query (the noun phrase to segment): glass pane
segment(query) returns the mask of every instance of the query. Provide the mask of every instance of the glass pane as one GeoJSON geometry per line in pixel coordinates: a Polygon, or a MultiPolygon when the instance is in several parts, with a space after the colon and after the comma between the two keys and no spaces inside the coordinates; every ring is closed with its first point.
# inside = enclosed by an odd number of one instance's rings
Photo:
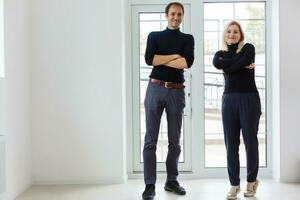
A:
{"type": "Polygon", "coordinates": [[[261,2],[258,2],[254,3],[235,3],[235,18],[240,19],[264,19],[265,17],[265,3],[261,2]]]}
{"type": "Polygon", "coordinates": [[[208,21],[204,21],[204,29],[207,31],[219,31],[219,21],[211,20],[206,20],[208,21]]]}
{"type": "Polygon", "coordinates": [[[204,32],[204,48],[205,54],[211,54],[215,52],[219,49],[219,33],[217,32],[204,32]]]}
{"type": "MultiPolygon", "coordinates": [[[[146,130],[145,121],[145,117],[144,100],[149,78],[152,68],[153,67],[145,64],[144,56],[148,34],[152,31],[157,31],[164,30],[167,26],[167,22],[164,13],[139,13],[139,18],[140,42],[139,40],[140,46],[140,106],[140,148],[140,159],[143,163],[143,158],[142,154],[144,143],[144,139],[146,130]]],[[[165,162],[168,150],[167,122],[165,113],[164,113],[161,120],[160,130],[156,153],[157,158],[157,162],[165,162]]],[[[182,149],[182,151],[179,158],[179,162],[184,162],[184,153],[185,149],[183,141],[184,136],[184,132],[182,127],[181,133],[182,133],[180,142],[182,149]]],[[[182,28],[182,24],[180,27],[182,28]]]]}
{"type": "Polygon", "coordinates": [[[159,13],[143,13],[139,15],[140,21],[152,21],[159,20],[157,21],[161,20],[160,15],[159,13]]]}
{"type": "Polygon", "coordinates": [[[216,72],[220,73],[220,71],[214,67],[213,66],[213,61],[212,63],[214,55],[215,54],[206,54],[204,57],[205,70],[203,71],[208,72],[216,72]]]}
{"type": "Polygon", "coordinates": [[[232,19],[233,17],[233,4],[231,3],[205,3],[204,6],[204,16],[205,20],[211,19],[215,20],[216,19],[226,18],[227,19],[232,19]]]}
{"type": "MultiPolygon", "coordinates": [[[[245,33],[245,42],[249,42],[255,45],[256,51],[256,58],[255,62],[256,66],[255,71],[255,77],[258,90],[260,94],[262,107],[262,115],[260,121],[258,137],[259,141],[260,167],[266,166],[266,135],[265,112],[266,87],[265,82],[265,3],[204,3],[204,10],[204,72],[205,80],[204,84],[205,106],[205,167],[226,167],[226,151],[224,141],[221,113],[221,99],[224,88],[224,80],[222,72],[216,69],[212,65],[212,61],[215,51],[222,49],[222,36],[223,28],[231,19],[235,19],[240,22],[245,33]]],[[[241,136],[240,155],[240,163],[244,168],[246,165],[246,160],[245,147],[241,136]]]]}
{"type": "MultiPolygon", "coordinates": [[[[146,21],[148,22],[140,22],[140,65],[142,68],[146,67],[151,68],[151,67],[146,65],[144,58],[145,48],[146,50],[146,45],[148,34],[152,31],[156,31],[161,30],[161,22],[159,21],[155,22],[151,21],[146,21]]],[[[146,74],[147,78],[149,75],[148,73],[148,75],[146,74]]],[[[158,15],[159,17],[159,14],[155,14],[158,15]]]]}
{"type": "Polygon", "coordinates": [[[261,53],[265,51],[265,21],[263,20],[240,20],[242,26],[245,34],[245,42],[248,42],[253,43],[256,49],[256,53],[261,53]]]}

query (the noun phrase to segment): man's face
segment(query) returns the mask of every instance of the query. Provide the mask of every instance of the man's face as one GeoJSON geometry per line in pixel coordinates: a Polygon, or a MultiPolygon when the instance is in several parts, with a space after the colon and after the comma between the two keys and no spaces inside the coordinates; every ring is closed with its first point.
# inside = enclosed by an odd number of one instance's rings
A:
{"type": "Polygon", "coordinates": [[[177,29],[180,25],[182,21],[183,17],[183,11],[181,7],[176,5],[172,5],[169,9],[169,12],[165,15],[168,22],[168,28],[173,29],[177,29]]]}

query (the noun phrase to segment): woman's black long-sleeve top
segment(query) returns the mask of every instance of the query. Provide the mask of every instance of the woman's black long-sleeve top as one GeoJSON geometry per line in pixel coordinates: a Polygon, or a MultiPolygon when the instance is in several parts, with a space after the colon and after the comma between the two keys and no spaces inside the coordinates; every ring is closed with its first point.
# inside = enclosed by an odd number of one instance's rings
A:
{"type": "Polygon", "coordinates": [[[248,66],[255,61],[255,48],[252,44],[248,43],[244,45],[239,53],[236,53],[238,46],[238,44],[228,45],[228,51],[221,50],[215,53],[213,61],[213,65],[218,69],[222,69],[224,73],[223,73],[225,81],[225,88],[224,93],[243,93],[247,92],[254,93],[258,93],[257,88],[255,82],[255,73],[254,69],[249,69],[245,67],[248,66]]]}

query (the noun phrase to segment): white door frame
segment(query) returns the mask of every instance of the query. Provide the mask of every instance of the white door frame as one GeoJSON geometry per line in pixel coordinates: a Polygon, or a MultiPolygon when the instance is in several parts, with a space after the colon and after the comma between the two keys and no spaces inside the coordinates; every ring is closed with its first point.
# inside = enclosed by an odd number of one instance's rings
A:
{"type": "MultiPolygon", "coordinates": [[[[195,60],[190,72],[191,75],[189,80],[191,96],[190,97],[191,109],[189,114],[191,118],[191,127],[190,131],[191,141],[190,145],[191,149],[191,165],[186,172],[180,172],[180,178],[223,178],[227,177],[227,168],[205,168],[204,151],[205,146],[204,121],[204,71],[203,62],[204,64],[203,45],[204,40],[203,31],[203,6],[204,2],[266,2],[266,52],[266,82],[267,84],[266,89],[268,97],[271,97],[272,93],[272,71],[270,66],[271,62],[271,39],[271,20],[269,16],[271,16],[271,5],[270,1],[256,0],[242,0],[238,1],[232,0],[205,0],[185,0],[180,2],[183,3],[185,7],[185,23],[189,21],[190,31],[193,35],[195,39],[195,60]]],[[[135,44],[134,41],[137,35],[134,35],[134,24],[132,24],[134,16],[135,9],[143,7],[142,11],[162,11],[162,8],[170,1],[162,0],[154,0],[150,1],[142,0],[132,0],[129,2],[128,9],[129,17],[126,22],[128,25],[126,29],[128,34],[126,43],[127,57],[127,66],[139,66],[133,61],[135,60],[131,50],[135,44]]],[[[127,130],[129,133],[127,139],[128,149],[127,147],[128,172],[129,178],[142,178],[142,173],[138,172],[134,173],[133,148],[133,126],[134,122],[131,120],[137,118],[132,118],[133,114],[131,110],[134,103],[127,103],[128,111],[129,109],[127,116],[129,117],[127,130]]],[[[260,168],[259,173],[259,177],[272,178],[272,159],[271,155],[272,149],[272,136],[271,138],[272,126],[271,117],[267,117],[267,167],[260,168]]],[[[132,95],[133,93],[133,83],[137,81],[132,74],[137,72],[132,71],[134,67],[130,67],[127,73],[127,91],[132,95]]],[[[271,98],[266,98],[266,110],[267,116],[272,116],[272,102],[271,98]]],[[[241,178],[245,178],[246,168],[241,168],[241,178]]],[[[132,100],[133,96],[126,97],[130,102],[134,102],[137,100],[132,100]]]]}

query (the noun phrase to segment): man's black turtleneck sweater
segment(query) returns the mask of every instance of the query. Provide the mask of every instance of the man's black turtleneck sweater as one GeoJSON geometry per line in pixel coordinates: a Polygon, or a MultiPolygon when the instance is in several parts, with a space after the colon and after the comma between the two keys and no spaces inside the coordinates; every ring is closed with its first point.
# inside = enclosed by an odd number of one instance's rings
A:
{"type": "MultiPolygon", "coordinates": [[[[155,32],[151,32],[148,36],[146,49],[145,56],[145,60],[148,65],[152,65],[153,59],[155,54],[158,55],[165,55],[178,54],[185,58],[189,68],[193,64],[194,58],[194,39],[192,35],[183,33],[178,29],[173,30],[168,28],[164,29],[166,30],[155,32]]],[[[150,75],[150,78],[152,78],[164,81],[173,82],[184,82],[183,69],[177,69],[164,65],[160,65],[158,66],[154,66],[150,75]]]]}
{"type": "Polygon", "coordinates": [[[236,52],[238,48],[238,44],[228,45],[228,51],[223,51],[221,50],[216,53],[213,60],[213,65],[218,69],[222,69],[224,73],[225,83],[225,88],[224,93],[243,93],[248,92],[253,93],[251,92],[258,93],[256,86],[255,81],[255,73],[254,69],[249,69],[245,67],[248,66],[255,61],[255,49],[253,45],[249,43],[246,43],[238,54],[236,52]]]}

